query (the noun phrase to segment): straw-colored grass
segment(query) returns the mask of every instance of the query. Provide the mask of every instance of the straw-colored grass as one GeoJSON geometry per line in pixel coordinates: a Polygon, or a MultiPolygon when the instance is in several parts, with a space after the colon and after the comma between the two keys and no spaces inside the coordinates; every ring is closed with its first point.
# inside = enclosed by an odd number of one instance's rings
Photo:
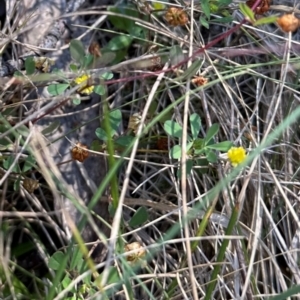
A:
{"type": "MultiPolygon", "coordinates": [[[[269,299],[296,299],[300,292],[299,247],[300,152],[299,33],[284,33],[273,23],[255,27],[245,20],[236,1],[224,7],[234,20],[226,23],[217,23],[224,10],[211,15],[208,30],[198,19],[205,16],[198,2],[157,4],[139,1],[130,3],[138,15],[127,16],[143,34],[130,42],[121,59],[109,67],[115,76],[107,81],[91,78],[106,87],[104,95],[84,96],[78,106],[72,102],[79,87],[74,86],[57,96],[47,94],[47,85],[61,83],[59,74],[40,82],[38,76],[13,81],[11,76],[2,80],[0,122],[1,165],[0,248],[0,299],[269,299]],[[226,158],[226,154],[215,151],[217,162],[208,162],[202,152],[201,160],[186,149],[192,132],[189,116],[196,113],[202,119],[198,138],[204,138],[213,124],[219,124],[220,128],[211,144],[229,141],[248,150],[247,160],[234,168],[226,158]],[[190,22],[182,26],[170,26],[164,17],[164,11],[148,13],[150,5],[167,9],[172,6],[184,9],[190,22]],[[108,115],[113,111],[121,111],[122,118],[114,136],[103,144],[94,133],[98,127],[110,133],[114,129],[108,115]],[[89,157],[82,162],[72,160],[70,152],[79,142],[88,146],[89,157]],[[164,122],[171,119],[182,126],[184,132],[179,139],[164,132],[164,122]],[[181,159],[173,159],[168,152],[175,145],[181,145],[181,159]],[[121,147],[115,142],[118,136],[132,136],[131,142],[121,147]],[[201,75],[206,84],[197,86],[194,79],[201,75]],[[138,210],[141,214],[136,226],[132,225],[138,210]],[[34,184],[38,182],[39,186],[32,190],[24,183],[34,184]],[[191,171],[181,167],[192,161],[191,171]],[[160,63],[152,57],[161,56],[160,63]],[[134,117],[136,127],[130,126],[134,117]],[[45,133],[51,123],[53,128],[45,133]]],[[[105,52],[115,36],[131,36],[128,31],[114,27],[113,16],[123,16],[105,7],[91,7],[86,4],[77,11],[69,11],[70,26],[74,31],[72,39],[80,37],[86,50],[92,40],[97,41],[105,52]]],[[[16,59],[15,45],[24,49],[26,45],[17,41],[16,22],[5,26],[3,43],[7,46],[4,59],[16,59]]],[[[62,53],[49,51],[44,55],[53,57],[61,72],[71,81],[69,49],[62,53]]],[[[292,9],[298,17],[298,7],[274,0],[266,15],[280,15],[292,9]]],[[[29,22],[20,27],[25,32],[29,22]]],[[[59,51],[68,47],[62,42],[59,51]]]]}

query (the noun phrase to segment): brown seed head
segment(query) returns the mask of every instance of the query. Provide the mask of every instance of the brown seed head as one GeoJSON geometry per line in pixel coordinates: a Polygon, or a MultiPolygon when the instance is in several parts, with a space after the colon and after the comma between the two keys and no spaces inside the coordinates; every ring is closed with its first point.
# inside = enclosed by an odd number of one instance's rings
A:
{"type": "Polygon", "coordinates": [[[160,137],[157,139],[156,146],[157,144],[157,149],[160,150],[164,150],[164,151],[168,150],[168,138],[166,137],[160,137]]]}
{"type": "Polygon", "coordinates": [[[23,182],[23,186],[31,195],[39,186],[39,181],[29,178],[25,178],[23,182]]]}
{"type": "MultiPolygon", "coordinates": [[[[261,15],[269,11],[270,7],[271,0],[261,0],[260,4],[256,8],[254,11],[255,14],[260,15],[261,15]]],[[[256,1],[257,0],[250,0],[245,3],[251,8],[253,6],[256,1]]]]}
{"type": "Polygon", "coordinates": [[[155,56],[157,57],[153,57],[151,60],[152,65],[149,69],[154,72],[162,69],[161,61],[161,57],[159,56],[155,56]]]}
{"type": "Polygon", "coordinates": [[[285,32],[293,32],[297,30],[299,28],[300,24],[300,20],[293,14],[284,14],[284,15],[278,18],[277,21],[277,22],[281,29],[285,32]]]}
{"type": "Polygon", "coordinates": [[[188,23],[188,18],[187,14],[183,9],[174,7],[170,7],[167,11],[165,15],[165,18],[169,25],[174,26],[182,26],[188,23]]]}
{"type": "Polygon", "coordinates": [[[129,117],[128,129],[130,129],[136,134],[138,130],[139,124],[140,126],[142,116],[141,115],[140,113],[135,113],[129,117]]]}
{"type": "Polygon", "coordinates": [[[98,42],[94,41],[92,41],[88,49],[89,53],[95,56],[96,57],[101,57],[100,44],[99,46],[98,42]]]}
{"type": "Polygon", "coordinates": [[[78,142],[74,148],[72,148],[71,153],[72,159],[77,161],[82,162],[89,156],[89,152],[87,151],[88,147],[87,146],[82,144],[78,142]]]}
{"type": "Polygon", "coordinates": [[[199,76],[193,79],[192,80],[193,83],[198,86],[202,86],[208,83],[208,79],[202,76],[199,76]]]}
{"type": "Polygon", "coordinates": [[[146,254],[145,250],[144,250],[139,242],[132,242],[134,243],[127,244],[124,248],[125,252],[134,251],[136,252],[131,254],[130,254],[126,256],[126,260],[130,262],[134,262],[141,258],[146,254]]]}

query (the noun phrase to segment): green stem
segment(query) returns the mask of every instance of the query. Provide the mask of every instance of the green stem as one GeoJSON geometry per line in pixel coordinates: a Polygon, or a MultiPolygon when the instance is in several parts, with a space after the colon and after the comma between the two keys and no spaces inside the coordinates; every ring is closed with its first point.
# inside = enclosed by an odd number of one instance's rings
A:
{"type": "MultiPolygon", "coordinates": [[[[216,264],[211,276],[211,280],[208,286],[204,300],[207,300],[212,299],[212,294],[215,288],[217,281],[217,277],[223,264],[224,259],[227,247],[229,243],[229,239],[224,239],[219,251],[216,262],[216,264]]],[[[231,217],[229,221],[229,223],[225,232],[225,236],[231,235],[233,231],[237,221],[239,213],[239,205],[237,202],[233,208],[231,217]]]]}
{"type": "MultiPolygon", "coordinates": [[[[109,108],[106,100],[105,98],[103,102],[104,124],[104,128],[107,134],[108,140],[107,138],[107,142],[108,162],[109,170],[113,168],[116,164],[116,159],[115,161],[114,154],[115,152],[113,140],[111,135],[112,129],[110,122],[109,115],[109,108]]],[[[118,184],[117,173],[115,172],[112,177],[110,183],[111,188],[112,202],[114,210],[116,210],[118,206],[119,198],[119,189],[118,184]]]]}
{"type": "MultiPolygon", "coordinates": [[[[216,197],[212,204],[206,212],[198,228],[196,233],[196,237],[199,237],[203,236],[204,233],[209,221],[209,219],[215,208],[216,202],[217,204],[218,197],[216,197]]],[[[196,240],[192,242],[191,246],[191,250],[193,253],[196,249],[198,245],[198,241],[196,240]]]]}

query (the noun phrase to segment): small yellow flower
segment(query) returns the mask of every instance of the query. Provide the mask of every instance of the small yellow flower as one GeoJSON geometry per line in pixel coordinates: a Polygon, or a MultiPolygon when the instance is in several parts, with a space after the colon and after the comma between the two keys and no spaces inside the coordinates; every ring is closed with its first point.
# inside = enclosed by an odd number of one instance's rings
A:
{"type": "Polygon", "coordinates": [[[74,79],[74,81],[77,85],[81,84],[85,82],[87,84],[77,90],[78,92],[82,94],[86,94],[88,95],[92,93],[94,89],[94,87],[93,85],[89,85],[88,81],[90,78],[90,76],[86,74],[83,75],[74,79]]]}
{"type": "Polygon", "coordinates": [[[229,160],[234,167],[243,162],[246,158],[246,152],[244,148],[242,147],[233,147],[227,152],[228,158],[229,160]]]}
{"type": "Polygon", "coordinates": [[[154,10],[161,10],[165,9],[166,5],[160,2],[161,3],[157,2],[152,2],[152,7],[153,5],[154,10]]]}

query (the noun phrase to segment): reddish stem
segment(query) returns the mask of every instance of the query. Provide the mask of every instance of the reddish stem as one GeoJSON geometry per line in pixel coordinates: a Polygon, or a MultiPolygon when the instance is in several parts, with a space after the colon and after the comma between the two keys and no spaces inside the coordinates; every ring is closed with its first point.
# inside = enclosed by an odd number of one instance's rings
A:
{"type": "MultiPolygon", "coordinates": [[[[191,58],[192,59],[202,53],[206,50],[212,47],[220,41],[221,41],[237,30],[248,21],[244,18],[241,22],[221,35],[210,42],[203,47],[197,50],[189,57],[176,65],[164,70],[155,71],[150,74],[141,74],[137,76],[135,76],[124,78],[106,81],[105,84],[109,85],[110,84],[132,81],[138,79],[142,79],[150,77],[157,75],[161,73],[165,73],[174,70],[188,62],[191,58]]],[[[49,110],[41,116],[32,121],[34,123],[41,119],[42,118],[46,115],[57,109],[68,101],[68,99],[65,99],[65,100],[49,110]]],[[[251,8],[253,12],[257,7],[258,7],[262,0],[256,0],[256,1],[252,7],[251,8]]]]}
{"type": "MultiPolygon", "coordinates": [[[[241,22],[221,35],[210,42],[203,47],[197,50],[189,57],[176,65],[164,70],[155,71],[150,74],[143,74],[135,76],[124,78],[112,80],[109,80],[105,82],[107,85],[116,83],[132,81],[138,79],[142,79],[150,77],[157,75],[161,73],[165,73],[174,70],[188,62],[191,58],[192,59],[206,50],[212,47],[220,41],[224,39],[234,32],[238,30],[241,26],[248,22],[245,18],[241,21],[241,22]]],[[[258,7],[262,0],[256,0],[256,1],[252,7],[251,8],[253,12],[257,7],[258,7]]]]}

